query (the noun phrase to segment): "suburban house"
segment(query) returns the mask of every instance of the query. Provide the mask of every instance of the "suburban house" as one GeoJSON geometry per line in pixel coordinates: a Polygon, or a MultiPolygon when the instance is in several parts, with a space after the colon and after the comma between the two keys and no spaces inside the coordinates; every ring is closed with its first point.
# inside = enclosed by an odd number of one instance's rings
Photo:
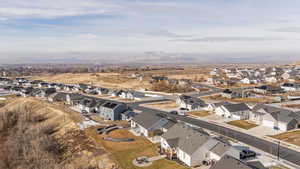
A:
{"type": "Polygon", "coordinates": [[[259,82],[258,78],[252,77],[246,77],[242,79],[241,82],[243,84],[257,84],[259,82]]]}
{"type": "Polygon", "coordinates": [[[96,88],[95,91],[100,95],[108,94],[109,93],[109,89],[105,88],[100,87],[102,88],[96,88]]]}
{"type": "Polygon", "coordinates": [[[118,97],[125,91],[121,90],[115,89],[117,90],[113,90],[109,91],[109,93],[108,94],[114,97],[118,97]]]}
{"type": "Polygon", "coordinates": [[[141,113],[136,115],[131,121],[131,128],[134,132],[139,134],[148,138],[156,136],[156,135],[160,135],[163,131],[162,132],[162,127],[168,123],[169,121],[168,119],[158,115],[154,114],[150,112],[143,112],[141,113]]]}
{"type": "Polygon", "coordinates": [[[189,96],[185,95],[180,95],[176,100],[177,105],[181,108],[183,108],[189,110],[199,110],[204,109],[208,106],[207,105],[204,101],[199,98],[189,96]]]}
{"type": "Polygon", "coordinates": [[[281,87],[269,85],[261,85],[263,86],[256,87],[254,88],[254,92],[262,94],[273,94],[280,93],[284,90],[281,89],[281,87]]]}
{"type": "Polygon", "coordinates": [[[21,90],[21,96],[25,97],[30,96],[32,92],[34,89],[35,88],[29,87],[27,88],[25,88],[21,90]]]}
{"type": "Polygon", "coordinates": [[[211,166],[210,169],[267,169],[258,161],[245,162],[238,159],[230,155],[225,155],[216,163],[211,166]]]}
{"type": "Polygon", "coordinates": [[[249,92],[248,92],[244,90],[234,90],[226,89],[221,93],[222,97],[223,97],[231,99],[238,98],[244,98],[249,97],[249,92]]]}
{"type": "Polygon", "coordinates": [[[276,77],[274,76],[266,76],[265,79],[266,82],[269,83],[276,83],[278,81],[276,77]]]}
{"type": "Polygon", "coordinates": [[[161,136],[160,148],[162,153],[166,154],[168,158],[173,159],[177,159],[181,161],[188,166],[195,166],[200,165],[207,161],[217,160],[227,153],[237,156],[239,159],[239,151],[232,149],[232,152],[229,151],[231,146],[227,144],[224,148],[220,141],[212,137],[207,133],[200,128],[194,128],[187,125],[183,123],[177,123],[171,127],[168,131],[161,136]]]}
{"type": "Polygon", "coordinates": [[[131,110],[128,110],[124,112],[121,114],[121,120],[127,121],[131,121],[134,116],[135,118],[136,113],[135,112],[131,110]]]}
{"type": "Polygon", "coordinates": [[[91,98],[85,98],[81,100],[80,101],[76,106],[78,108],[80,109],[78,110],[89,112],[87,113],[95,112],[95,107],[97,103],[95,99],[91,98]]]}
{"type": "Polygon", "coordinates": [[[47,98],[49,96],[54,93],[56,93],[56,89],[54,88],[45,88],[41,89],[41,91],[39,97],[47,98]]]}
{"type": "Polygon", "coordinates": [[[289,92],[293,92],[300,91],[300,83],[283,83],[285,84],[281,85],[281,88],[285,91],[289,92]]]}
{"type": "Polygon", "coordinates": [[[66,100],[67,96],[67,93],[60,92],[56,92],[58,93],[55,93],[51,95],[48,97],[48,101],[53,102],[66,102],[67,98],[66,100]]]}
{"type": "Polygon", "coordinates": [[[79,104],[79,102],[83,99],[84,99],[85,96],[81,95],[82,94],[73,93],[69,93],[68,95],[67,93],[66,100],[67,104],[74,106],[78,104],[79,104]]]}
{"type": "Polygon", "coordinates": [[[298,128],[299,124],[300,116],[299,114],[287,109],[280,108],[272,106],[260,104],[255,106],[250,114],[249,120],[250,120],[260,125],[275,129],[277,130],[286,131],[298,128]]]}
{"type": "Polygon", "coordinates": [[[219,107],[223,105],[230,104],[232,103],[227,102],[223,101],[221,102],[220,102],[208,104],[207,110],[210,111],[214,112],[218,106],[219,107]]]}
{"type": "Polygon", "coordinates": [[[114,101],[109,101],[107,102],[106,102],[100,106],[98,112],[99,112],[101,117],[102,117],[106,120],[113,120],[113,121],[117,120],[121,120],[122,118],[122,113],[127,112],[125,111],[129,110],[128,106],[126,104],[113,102],[114,101]]]}
{"type": "Polygon", "coordinates": [[[120,96],[121,98],[133,100],[140,100],[145,97],[145,94],[144,93],[132,90],[127,90],[129,91],[123,91],[120,96]]]}
{"type": "Polygon", "coordinates": [[[241,103],[237,104],[229,104],[223,105],[219,107],[216,108],[215,113],[220,116],[228,118],[232,118],[238,120],[248,119],[251,111],[249,107],[244,103],[241,103]]]}

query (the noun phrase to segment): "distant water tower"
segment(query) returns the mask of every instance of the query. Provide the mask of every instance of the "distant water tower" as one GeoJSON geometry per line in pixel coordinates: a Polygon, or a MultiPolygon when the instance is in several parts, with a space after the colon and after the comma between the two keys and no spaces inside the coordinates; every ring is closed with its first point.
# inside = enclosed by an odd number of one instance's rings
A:
{"type": "Polygon", "coordinates": [[[4,78],[5,76],[6,78],[6,72],[4,70],[2,74],[4,78]]]}

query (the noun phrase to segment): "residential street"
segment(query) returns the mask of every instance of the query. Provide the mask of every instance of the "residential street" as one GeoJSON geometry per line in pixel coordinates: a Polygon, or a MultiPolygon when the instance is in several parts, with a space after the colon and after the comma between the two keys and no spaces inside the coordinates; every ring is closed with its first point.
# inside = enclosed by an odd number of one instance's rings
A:
{"type": "MultiPolygon", "coordinates": [[[[216,124],[209,123],[198,119],[194,119],[189,117],[174,115],[167,113],[167,112],[140,106],[136,103],[131,103],[133,104],[130,104],[132,108],[142,111],[146,111],[150,113],[154,113],[156,114],[160,113],[167,114],[168,116],[176,118],[177,120],[192,124],[193,125],[209,130],[226,136],[232,138],[249,145],[274,155],[277,156],[278,150],[278,145],[273,143],[244,133],[220,126],[216,124]]],[[[300,152],[295,151],[285,147],[280,147],[280,158],[281,158],[297,165],[300,166],[300,152]]]]}

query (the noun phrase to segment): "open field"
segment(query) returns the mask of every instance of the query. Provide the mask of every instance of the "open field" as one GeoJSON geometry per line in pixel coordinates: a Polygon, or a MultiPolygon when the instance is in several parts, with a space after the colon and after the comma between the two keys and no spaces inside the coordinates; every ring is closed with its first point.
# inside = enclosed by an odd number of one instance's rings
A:
{"type": "Polygon", "coordinates": [[[231,121],[226,124],[228,124],[241,128],[248,130],[257,126],[256,124],[251,123],[244,120],[238,120],[234,121],[231,121]]]}
{"type": "MultiPolygon", "coordinates": [[[[143,156],[149,156],[147,157],[157,156],[157,149],[156,145],[153,144],[147,140],[141,137],[137,137],[132,134],[127,130],[123,129],[119,130],[116,130],[110,133],[110,136],[120,138],[133,138],[136,140],[133,142],[127,142],[119,143],[107,141],[103,140],[100,135],[95,132],[95,130],[91,129],[89,130],[88,131],[89,135],[92,135],[96,141],[103,145],[106,150],[110,152],[113,159],[119,164],[121,168],[126,169],[140,169],[140,168],[133,165],[132,162],[135,158],[143,156]]],[[[176,163],[175,162],[164,159],[156,161],[149,167],[143,167],[146,169],[185,169],[185,167],[181,166],[176,163]]]]}
{"type": "Polygon", "coordinates": [[[36,80],[42,80],[50,82],[62,83],[69,84],[84,83],[92,85],[110,88],[121,88],[136,89],[145,88],[149,88],[152,86],[146,81],[140,81],[134,78],[131,78],[126,75],[121,74],[117,73],[75,73],[77,74],[69,73],[62,73],[64,74],[50,75],[45,75],[31,78],[31,79],[36,80]]]}
{"type": "Polygon", "coordinates": [[[208,111],[191,111],[193,112],[188,112],[189,115],[191,115],[199,117],[205,117],[210,115],[212,114],[208,111]]]}
{"type": "Polygon", "coordinates": [[[268,97],[256,98],[239,98],[231,99],[223,97],[219,94],[216,95],[206,96],[200,98],[211,100],[226,101],[230,102],[243,103],[269,103],[273,101],[272,99],[268,97]]]}
{"type": "Polygon", "coordinates": [[[296,131],[285,132],[277,135],[271,136],[273,138],[287,142],[295,145],[300,146],[300,130],[294,130],[296,131]]]}
{"type": "Polygon", "coordinates": [[[178,106],[175,101],[166,101],[164,102],[160,102],[147,104],[143,104],[143,106],[151,108],[160,109],[177,109],[178,107],[178,106]]]}

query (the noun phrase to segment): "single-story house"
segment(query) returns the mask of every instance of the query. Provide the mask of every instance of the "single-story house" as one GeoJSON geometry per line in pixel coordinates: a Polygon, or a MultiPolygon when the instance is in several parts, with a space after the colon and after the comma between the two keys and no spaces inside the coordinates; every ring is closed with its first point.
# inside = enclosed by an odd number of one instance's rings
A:
{"type": "Polygon", "coordinates": [[[86,97],[80,94],[74,93],[68,93],[66,97],[66,103],[70,105],[75,106],[78,104],[79,104],[80,101],[86,97]]]}
{"type": "Polygon", "coordinates": [[[293,92],[300,91],[300,83],[283,83],[285,84],[281,85],[281,87],[284,91],[293,92]]]}
{"type": "Polygon", "coordinates": [[[244,103],[240,103],[236,104],[229,104],[223,105],[217,108],[216,107],[215,113],[220,116],[228,118],[232,118],[238,120],[248,119],[251,111],[249,107],[244,103]]]}
{"type": "Polygon", "coordinates": [[[48,97],[48,101],[53,102],[66,102],[67,98],[66,100],[67,97],[67,93],[59,92],[52,94],[48,97]]]}
{"type": "Polygon", "coordinates": [[[157,133],[161,133],[162,131],[162,126],[163,126],[168,123],[169,120],[161,116],[155,114],[151,112],[144,112],[137,114],[131,121],[131,129],[143,136],[148,137],[148,138],[157,135],[157,133]]]}
{"type": "Polygon", "coordinates": [[[254,90],[256,93],[265,94],[274,94],[283,92],[283,89],[281,87],[269,85],[261,85],[263,86],[255,87],[254,90]]]}
{"type": "Polygon", "coordinates": [[[171,127],[168,131],[161,136],[161,145],[160,143],[161,152],[167,155],[168,158],[172,159],[176,158],[181,161],[185,164],[190,167],[200,165],[207,161],[212,161],[219,160],[223,156],[228,153],[233,155],[239,159],[240,152],[229,145],[228,145],[219,141],[219,140],[212,137],[201,128],[194,128],[183,123],[177,123],[171,127]]]}
{"type": "Polygon", "coordinates": [[[230,104],[231,104],[231,103],[224,101],[221,102],[213,103],[208,104],[207,110],[210,111],[214,112],[218,106],[219,107],[223,105],[230,104]]]}
{"type": "Polygon", "coordinates": [[[300,115],[290,110],[276,107],[267,105],[260,104],[255,106],[250,114],[249,120],[250,120],[260,125],[272,128],[277,130],[286,131],[298,128],[300,120],[300,115]]]}

